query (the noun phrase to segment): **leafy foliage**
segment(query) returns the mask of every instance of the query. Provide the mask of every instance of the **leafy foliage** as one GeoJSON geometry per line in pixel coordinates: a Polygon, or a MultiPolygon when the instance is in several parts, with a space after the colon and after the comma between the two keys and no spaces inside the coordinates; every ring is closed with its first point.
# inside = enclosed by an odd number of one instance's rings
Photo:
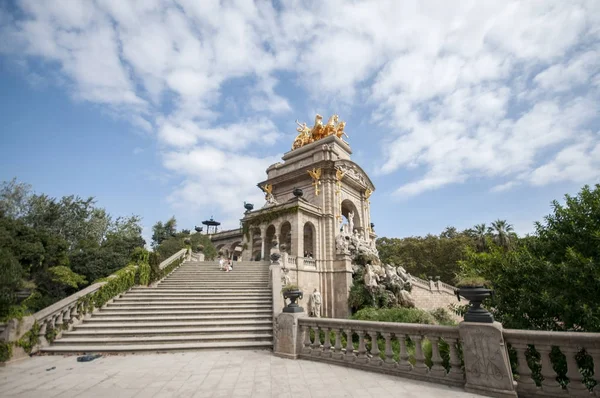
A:
{"type": "Polygon", "coordinates": [[[600,184],[593,189],[586,185],[575,198],[567,195],[564,206],[553,201],[553,213],[545,218],[545,223],[536,223],[536,234],[514,242],[514,250],[507,251],[504,247],[494,245],[486,252],[467,251],[465,259],[460,262],[461,272],[483,277],[491,281],[496,294],[487,304],[499,321],[509,328],[545,330],[569,330],[593,332],[600,332],[600,303],[597,298],[600,288],[600,184]]]}
{"type": "Polygon", "coordinates": [[[413,308],[390,308],[380,309],[369,307],[360,310],[351,317],[355,320],[386,322],[409,323],[429,324],[433,325],[438,323],[432,314],[424,310],[413,308]]]}
{"type": "Polygon", "coordinates": [[[3,341],[0,341],[0,362],[5,362],[9,360],[12,356],[12,343],[3,341]]]}
{"type": "Polygon", "coordinates": [[[4,318],[8,315],[12,306],[16,304],[16,291],[21,286],[22,274],[22,270],[20,264],[10,251],[0,247],[0,318],[4,318]]]}
{"type": "Polygon", "coordinates": [[[30,186],[13,180],[0,185],[0,250],[11,255],[3,255],[2,258],[15,258],[21,268],[20,275],[21,281],[5,279],[14,276],[12,261],[1,263],[3,279],[0,283],[0,313],[4,314],[18,307],[20,312],[34,312],[63,298],[92,281],[105,277],[127,265],[132,251],[137,247],[142,247],[145,243],[141,236],[140,218],[136,216],[122,217],[113,220],[104,209],[97,207],[94,198],[85,199],[72,195],[56,199],[43,194],[33,194],[30,186]],[[32,295],[19,306],[13,293],[21,286],[31,291],[32,295]],[[11,294],[3,295],[2,282],[10,286],[11,294]]]}

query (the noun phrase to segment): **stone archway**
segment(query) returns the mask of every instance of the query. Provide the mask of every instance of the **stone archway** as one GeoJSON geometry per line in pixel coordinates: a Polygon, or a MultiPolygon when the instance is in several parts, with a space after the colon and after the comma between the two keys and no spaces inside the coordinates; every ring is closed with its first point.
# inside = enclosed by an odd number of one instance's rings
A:
{"type": "Polygon", "coordinates": [[[232,244],[229,247],[230,254],[232,261],[237,261],[241,259],[242,248],[242,244],[241,241],[237,241],[232,244]]]}
{"type": "Polygon", "coordinates": [[[276,227],[272,224],[267,227],[267,228],[265,232],[265,254],[264,252],[265,259],[269,258],[274,239],[275,239],[277,231],[276,227]]]}
{"type": "Polygon", "coordinates": [[[280,228],[280,249],[282,244],[285,244],[285,251],[289,254],[293,253],[292,252],[292,248],[291,223],[288,221],[284,221],[286,222],[283,222],[280,228]]]}
{"type": "Polygon", "coordinates": [[[250,232],[251,238],[251,242],[249,242],[249,248],[251,252],[251,260],[256,261],[260,261],[262,253],[262,245],[261,232],[259,228],[252,228],[250,232]]]}
{"type": "Polygon", "coordinates": [[[356,205],[349,199],[344,199],[341,204],[341,210],[344,221],[342,227],[348,235],[352,235],[355,229],[362,232],[363,226],[361,222],[360,214],[358,210],[356,205]]]}
{"type": "Polygon", "coordinates": [[[303,257],[308,258],[315,258],[316,253],[316,228],[312,222],[305,222],[303,229],[303,246],[304,250],[303,257]]]}

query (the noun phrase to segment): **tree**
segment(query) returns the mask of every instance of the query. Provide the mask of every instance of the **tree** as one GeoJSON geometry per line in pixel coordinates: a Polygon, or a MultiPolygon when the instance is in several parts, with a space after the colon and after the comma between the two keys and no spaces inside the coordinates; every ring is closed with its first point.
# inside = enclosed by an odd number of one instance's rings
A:
{"type": "Polygon", "coordinates": [[[508,224],[506,220],[499,220],[499,219],[491,223],[492,225],[491,229],[494,234],[494,238],[497,244],[502,247],[506,249],[510,248],[511,244],[511,239],[510,234],[513,230],[512,224],[508,224]]]}
{"type": "Polygon", "coordinates": [[[476,241],[477,248],[479,252],[482,252],[487,250],[487,243],[488,229],[485,223],[481,223],[483,224],[478,224],[474,226],[474,229],[473,229],[476,241]]]}
{"type": "Polygon", "coordinates": [[[16,304],[16,291],[20,288],[22,279],[22,270],[18,261],[9,250],[0,247],[0,318],[5,317],[9,312],[12,305],[16,304]]]}
{"type": "Polygon", "coordinates": [[[160,220],[153,227],[152,243],[152,247],[155,248],[163,242],[164,240],[174,236],[176,233],[176,222],[175,217],[171,217],[168,221],[163,224],[160,220]]]}
{"type": "Polygon", "coordinates": [[[27,211],[29,199],[31,195],[31,186],[27,184],[17,182],[16,178],[14,178],[9,182],[4,181],[0,187],[0,215],[3,215],[9,218],[18,218],[23,216],[27,211]]]}
{"type": "Polygon", "coordinates": [[[405,267],[408,272],[425,279],[429,276],[440,276],[441,280],[450,283],[458,272],[458,261],[465,258],[465,248],[474,246],[473,240],[465,233],[458,233],[454,227],[448,227],[439,237],[431,234],[424,237],[412,237],[400,239],[394,238],[379,238],[376,243],[382,263],[391,263],[405,267]]]}
{"type": "Polygon", "coordinates": [[[571,330],[593,332],[600,332],[600,303],[598,296],[600,285],[600,185],[596,185],[594,190],[586,185],[575,198],[567,195],[565,205],[561,205],[556,201],[552,202],[553,213],[545,217],[545,222],[536,222],[536,234],[512,242],[513,250],[508,251],[502,246],[492,245],[488,253],[467,252],[467,258],[460,262],[461,273],[481,276],[493,282],[495,297],[487,304],[504,327],[543,330],[571,330]]]}

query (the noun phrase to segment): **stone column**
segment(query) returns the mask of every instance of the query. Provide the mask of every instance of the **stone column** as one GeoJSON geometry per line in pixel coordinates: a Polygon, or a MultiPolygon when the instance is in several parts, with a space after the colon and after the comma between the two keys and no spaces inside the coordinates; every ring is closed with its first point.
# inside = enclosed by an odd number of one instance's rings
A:
{"type": "Polygon", "coordinates": [[[261,227],[260,232],[261,230],[261,260],[265,261],[265,249],[266,231],[266,227],[261,227]]]}
{"type": "Polygon", "coordinates": [[[299,351],[303,348],[302,339],[302,333],[299,333],[298,320],[299,318],[307,316],[305,312],[299,313],[282,313],[275,319],[274,336],[274,346],[273,351],[275,356],[293,359],[297,359],[299,351]]]}
{"type": "Polygon", "coordinates": [[[502,336],[502,326],[499,322],[487,323],[461,322],[459,326],[460,337],[462,341],[466,379],[465,390],[471,392],[494,397],[517,397],[507,350],[502,336]]]}

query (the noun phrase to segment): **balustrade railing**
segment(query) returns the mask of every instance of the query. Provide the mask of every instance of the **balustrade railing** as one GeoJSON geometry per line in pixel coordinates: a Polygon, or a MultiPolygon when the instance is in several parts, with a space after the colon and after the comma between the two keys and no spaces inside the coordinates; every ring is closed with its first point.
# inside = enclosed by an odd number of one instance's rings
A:
{"type": "Polygon", "coordinates": [[[516,369],[512,369],[518,374],[517,389],[519,396],[588,396],[595,391],[596,396],[600,396],[600,364],[600,334],[595,333],[532,331],[505,329],[503,335],[510,348],[516,356],[516,369]]]}
{"type": "Polygon", "coordinates": [[[184,257],[185,257],[186,253],[187,253],[187,249],[181,249],[176,253],[172,255],[168,258],[160,263],[159,267],[161,270],[165,268],[176,260],[178,260],[184,257]]]}
{"type": "Polygon", "coordinates": [[[455,327],[427,325],[344,320],[340,319],[306,318],[298,319],[302,342],[298,355],[306,359],[317,359],[375,371],[406,376],[424,380],[459,386],[464,385],[464,376],[459,355],[459,329],[455,327]]]}
{"type": "Polygon", "coordinates": [[[305,267],[316,267],[316,260],[311,258],[308,258],[304,257],[303,259],[303,263],[305,267]]]}
{"type": "Polygon", "coordinates": [[[46,343],[46,338],[48,330],[62,330],[64,325],[72,325],[77,323],[82,320],[85,314],[93,312],[93,303],[87,303],[81,300],[84,297],[96,292],[108,282],[99,282],[88,287],[33,314],[33,317],[40,327],[38,335],[42,345],[46,343]]]}

